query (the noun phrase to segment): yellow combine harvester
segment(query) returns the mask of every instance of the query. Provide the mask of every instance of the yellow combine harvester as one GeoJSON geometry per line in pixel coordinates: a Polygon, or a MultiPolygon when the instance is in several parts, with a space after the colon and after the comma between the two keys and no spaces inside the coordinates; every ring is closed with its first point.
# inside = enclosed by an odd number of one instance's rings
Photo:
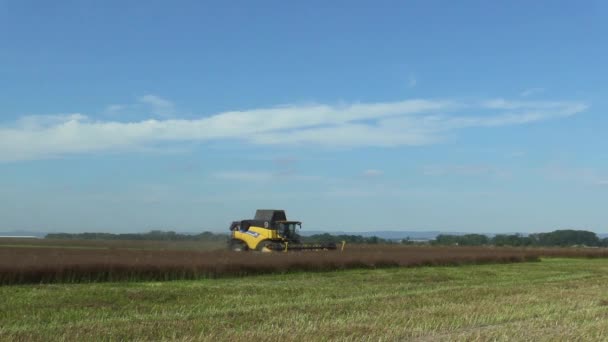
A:
{"type": "Polygon", "coordinates": [[[301,222],[297,221],[288,221],[284,210],[257,210],[254,220],[244,220],[231,222],[230,231],[229,249],[235,251],[245,251],[252,250],[265,252],[280,251],[326,250],[337,250],[336,243],[308,244],[302,244],[297,229],[301,229],[301,222]]]}

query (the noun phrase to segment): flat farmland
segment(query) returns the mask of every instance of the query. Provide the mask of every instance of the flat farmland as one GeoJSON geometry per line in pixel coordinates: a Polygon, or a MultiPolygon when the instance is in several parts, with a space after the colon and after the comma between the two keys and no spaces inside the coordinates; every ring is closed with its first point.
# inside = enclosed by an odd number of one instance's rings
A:
{"type": "Polygon", "coordinates": [[[450,247],[377,245],[349,245],[344,252],[237,253],[195,242],[6,240],[0,247],[0,334],[0,340],[205,340],[282,340],[430,340],[434,341],[473,340],[608,340],[608,250],[601,248],[538,248],[450,247]]]}
{"type": "Polygon", "coordinates": [[[440,341],[533,340],[538,341],[607,340],[608,333],[608,259],[550,258],[538,262],[503,264],[347,270],[331,272],[302,272],[233,278],[162,282],[110,282],[102,283],[1,286],[0,294],[0,340],[182,340],[235,341],[258,340],[278,341],[319,340],[377,340],[390,341],[413,340],[440,341]]]}

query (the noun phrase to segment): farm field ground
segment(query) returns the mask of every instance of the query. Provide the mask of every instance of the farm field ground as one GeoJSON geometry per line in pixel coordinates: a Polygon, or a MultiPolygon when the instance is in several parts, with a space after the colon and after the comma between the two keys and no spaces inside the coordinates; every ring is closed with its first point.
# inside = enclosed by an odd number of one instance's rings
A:
{"type": "Polygon", "coordinates": [[[161,282],[127,282],[82,284],[17,285],[0,287],[0,340],[165,340],[169,339],[222,341],[257,340],[447,340],[546,340],[607,340],[608,333],[608,259],[548,258],[538,262],[440,267],[392,268],[369,270],[345,270],[330,272],[304,272],[235,278],[161,282]]]}
{"type": "Polygon", "coordinates": [[[355,245],[343,251],[272,253],[249,252],[237,253],[226,250],[140,249],[124,248],[81,248],[76,245],[68,247],[6,246],[0,247],[0,285],[67,283],[80,283],[128,281],[190,280],[208,278],[242,277],[264,274],[281,274],[305,271],[332,271],[348,269],[371,269],[393,267],[408,267],[437,265],[489,264],[536,261],[547,252],[556,253],[573,252],[578,256],[591,254],[596,257],[606,257],[608,251],[603,249],[566,249],[546,251],[535,249],[481,247],[435,246],[355,245]]]}

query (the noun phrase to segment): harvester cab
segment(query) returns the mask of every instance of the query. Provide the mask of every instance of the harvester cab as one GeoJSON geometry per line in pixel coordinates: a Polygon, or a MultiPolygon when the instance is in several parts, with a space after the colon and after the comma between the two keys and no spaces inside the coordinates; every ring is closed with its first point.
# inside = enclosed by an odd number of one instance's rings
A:
{"type": "Polygon", "coordinates": [[[236,251],[245,251],[252,250],[265,252],[280,251],[311,250],[335,250],[337,246],[333,243],[326,243],[310,245],[302,244],[298,229],[301,229],[301,221],[288,221],[284,210],[257,210],[255,217],[251,219],[231,222],[230,231],[229,249],[236,251]]]}

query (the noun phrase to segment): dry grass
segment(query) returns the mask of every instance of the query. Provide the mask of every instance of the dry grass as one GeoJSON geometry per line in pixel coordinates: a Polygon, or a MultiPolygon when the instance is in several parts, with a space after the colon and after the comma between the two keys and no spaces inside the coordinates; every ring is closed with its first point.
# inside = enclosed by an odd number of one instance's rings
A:
{"type": "Polygon", "coordinates": [[[541,262],[450,267],[386,268],[371,270],[349,270],[337,272],[305,272],[234,278],[163,282],[133,282],[0,286],[0,341],[171,341],[353,341],[606,341],[608,337],[607,307],[608,295],[608,259],[562,258],[549,258],[541,262]]]}

